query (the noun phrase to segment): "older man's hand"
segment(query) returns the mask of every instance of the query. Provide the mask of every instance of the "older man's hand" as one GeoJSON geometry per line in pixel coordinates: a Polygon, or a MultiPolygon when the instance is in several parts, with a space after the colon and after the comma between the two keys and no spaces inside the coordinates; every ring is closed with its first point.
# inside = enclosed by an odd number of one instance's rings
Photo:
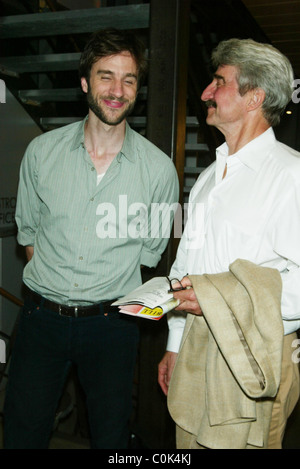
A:
{"type": "MultiPolygon", "coordinates": [[[[202,311],[200,307],[194,291],[190,280],[188,277],[184,277],[181,281],[182,286],[187,288],[183,290],[173,292],[174,298],[179,299],[181,303],[174,310],[180,311],[184,311],[198,316],[202,316],[202,311]]],[[[178,287],[174,284],[174,288],[178,287]]]]}

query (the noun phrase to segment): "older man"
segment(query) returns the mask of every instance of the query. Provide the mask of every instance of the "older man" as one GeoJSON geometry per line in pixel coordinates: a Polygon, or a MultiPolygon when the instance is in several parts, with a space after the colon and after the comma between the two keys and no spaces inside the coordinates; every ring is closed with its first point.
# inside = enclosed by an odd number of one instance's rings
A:
{"type": "MultiPolygon", "coordinates": [[[[212,81],[201,95],[208,108],[207,123],[216,127],[224,134],[226,142],[217,149],[215,162],[201,174],[190,194],[190,220],[194,217],[194,207],[201,203],[204,208],[203,218],[196,220],[199,229],[191,229],[192,223],[188,222],[179,246],[177,256],[170,275],[180,279],[188,273],[194,275],[228,273],[229,266],[238,259],[249,261],[257,266],[271,268],[280,274],[282,284],[281,307],[284,334],[281,383],[273,405],[273,410],[268,437],[263,440],[262,447],[280,448],[286,421],[299,397],[299,377],[297,364],[292,362],[293,342],[296,337],[295,331],[300,327],[300,252],[299,248],[300,230],[300,154],[294,150],[276,140],[272,127],[279,123],[280,116],[293,95],[293,75],[292,68],[287,58],[270,45],[257,43],[251,40],[231,39],[220,43],[211,56],[216,70],[212,81]]],[[[169,317],[169,338],[166,353],[159,366],[159,382],[165,394],[170,393],[169,386],[174,367],[183,378],[190,362],[176,366],[183,351],[182,337],[187,317],[192,315],[207,320],[200,305],[206,297],[207,291],[195,291],[190,278],[184,277],[181,284],[188,289],[174,293],[181,303],[169,317]]],[[[178,424],[178,445],[198,448],[204,446],[197,432],[188,425],[184,428],[178,424]]],[[[189,373],[190,382],[182,392],[186,394],[186,389],[193,389],[188,404],[178,404],[179,423],[187,405],[193,408],[193,399],[205,391],[192,385],[195,375],[189,373]]],[[[171,381],[171,389],[179,387],[177,379],[171,381]]],[[[191,340],[191,334],[187,335],[184,346],[191,340]]],[[[225,396],[222,404],[224,408],[228,403],[225,396]]],[[[191,331],[196,327],[196,322],[192,322],[191,331]]],[[[231,427],[227,424],[226,431],[230,433],[231,427]]],[[[191,361],[197,359],[191,356],[191,361]]]]}

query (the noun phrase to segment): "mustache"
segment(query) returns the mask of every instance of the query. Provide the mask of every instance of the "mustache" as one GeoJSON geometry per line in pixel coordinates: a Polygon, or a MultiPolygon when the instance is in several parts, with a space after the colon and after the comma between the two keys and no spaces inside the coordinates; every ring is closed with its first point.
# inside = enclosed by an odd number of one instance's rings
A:
{"type": "Polygon", "coordinates": [[[217,107],[217,103],[213,100],[207,100],[205,103],[207,108],[209,107],[213,107],[215,108],[217,107]]]}

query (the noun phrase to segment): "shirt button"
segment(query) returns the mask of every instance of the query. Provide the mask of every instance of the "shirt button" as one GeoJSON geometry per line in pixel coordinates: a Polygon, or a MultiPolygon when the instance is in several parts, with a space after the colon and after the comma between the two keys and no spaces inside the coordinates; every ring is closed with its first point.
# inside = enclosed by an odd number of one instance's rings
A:
{"type": "Polygon", "coordinates": [[[93,196],[90,200],[90,201],[94,201],[94,197],[93,196]]]}
{"type": "Polygon", "coordinates": [[[79,260],[83,260],[83,256],[81,256],[80,255],[79,260]]]}
{"type": "Polygon", "coordinates": [[[74,287],[78,287],[78,284],[76,283],[74,283],[74,287]]]}
{"type": "Polygon", "coordinates": [[[95,171],[95,168],[93,167],[91,167],[91,171],[95,171]]]}

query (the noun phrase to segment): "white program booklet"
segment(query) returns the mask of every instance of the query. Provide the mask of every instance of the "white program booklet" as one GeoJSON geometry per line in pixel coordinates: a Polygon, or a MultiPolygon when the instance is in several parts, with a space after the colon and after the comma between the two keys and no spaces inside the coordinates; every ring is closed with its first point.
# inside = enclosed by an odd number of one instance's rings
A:
{"type": "Polygon", "coordinates": [[[118,306],[121,313],[132,315],[153,320],[158,320],[169,311],[173,309],[179,304],[179,300],[173,299],[173,294],[169,292],[170,285],[166,277],[154,277],[139,287],[115,302],[111,305],[118,306]]]}

